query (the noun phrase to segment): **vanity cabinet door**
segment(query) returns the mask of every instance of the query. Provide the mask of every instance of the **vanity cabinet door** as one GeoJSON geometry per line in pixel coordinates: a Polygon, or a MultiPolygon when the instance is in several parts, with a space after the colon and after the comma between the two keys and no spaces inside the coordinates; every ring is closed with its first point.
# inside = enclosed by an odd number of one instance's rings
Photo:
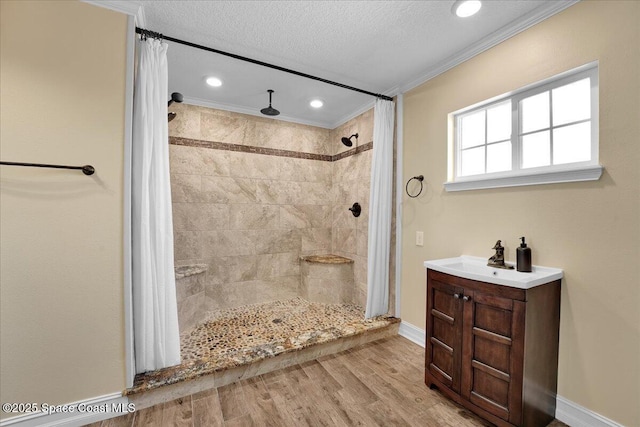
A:
{"type": "Polygon", "coordinates": [[[461,385],[460,370],[462,339],[462,288],[458,287],[436,280],[430,280],[427,289],[427,316],[426,369],[434,378],[459,394],[461,385]]]}
{"type": "Polygon", "coordinates": [[[461,390],[461,396],[475,405],[517,426],[521,422],[522,412],[522,379],[524,339],[525,302],[480,292],[464,289],[463,306],[463,328],[461,390]]]}
{"type": "Polygon", "coordinates": [[[548,425],[554,418],[556,407],[557,373],[560,311],[560,280],[542,284],[527,290],[480,282],[427,269],[426,358],[425,382],[429,386],[437,386],[450,398],[500,427],[536,427],[548,425]]]}

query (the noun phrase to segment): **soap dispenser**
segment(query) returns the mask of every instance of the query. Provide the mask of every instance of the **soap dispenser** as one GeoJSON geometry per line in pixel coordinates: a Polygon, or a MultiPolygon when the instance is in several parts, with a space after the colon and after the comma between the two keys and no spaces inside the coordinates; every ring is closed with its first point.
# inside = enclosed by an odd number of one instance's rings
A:
{"type": "Polygon", "coordinates": [[[532,272],[531,255],[531,250],[525,242],[525,237],[521,237],[521,242],[520,247],[516,248],[517,266],[517,271],[522,272],[532,272]]]}

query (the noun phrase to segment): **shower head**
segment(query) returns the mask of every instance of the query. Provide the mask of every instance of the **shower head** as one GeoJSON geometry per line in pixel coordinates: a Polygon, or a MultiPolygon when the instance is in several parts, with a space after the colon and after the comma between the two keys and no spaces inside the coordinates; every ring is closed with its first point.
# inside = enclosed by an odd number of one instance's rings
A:
{"type": "Polygon", "coordinates": [[[269,95],[269,106],[260,110],[262,114],[270,116],[276,116],[280,114],[280,113],[277,109],[273,108],[271,104],[272,102],[272,93],[274,93],[274,90],[268,89],[269,95]]]}
{"type": "Polygon", "coordinates": [[[354,134],[347,138],[348,137],[342,137],[341,141],[345,146],[350,147],[353,145],[352,140],[353,137],[355,137],[357,142],[358,136],[358,133],[356,133],[354,134]]]}
{"type": "Polygon", "coordinates": [[[170,106],[173,102],[182,103],[183,101],[183,96],[181,93],[175,92],[171,94],[171,98],[168,102],[168,106],[170,106]]]}
{"type": "MultiPolygon", "coordinates": [[[[183,101],[183,96],[181,93],[175,92],[171,94],[171,98],[168,102],[168,106],[171,106],[174,102],[178,103],[182,103],[183,101]]],[[[170,122],[175,118],[177,114],[174,112],[169,112],[168,115],[168,122],[170,122]]]]}

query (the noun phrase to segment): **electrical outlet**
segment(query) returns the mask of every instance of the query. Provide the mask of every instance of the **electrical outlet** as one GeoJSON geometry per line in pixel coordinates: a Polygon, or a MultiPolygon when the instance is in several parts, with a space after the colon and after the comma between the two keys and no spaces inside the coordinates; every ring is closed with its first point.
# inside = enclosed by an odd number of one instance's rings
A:
{"type": "Polygon", "coordinates": [[[416,246],[424,246],[424,232],[422,231],[417,231],[416,234],[416,246]]]}

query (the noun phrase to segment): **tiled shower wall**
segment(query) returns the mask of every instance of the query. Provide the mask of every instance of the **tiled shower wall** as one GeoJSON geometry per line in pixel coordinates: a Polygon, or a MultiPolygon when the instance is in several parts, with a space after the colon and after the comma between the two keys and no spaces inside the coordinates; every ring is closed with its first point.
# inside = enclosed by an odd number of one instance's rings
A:
{"type": "Polygon", "coordinates": [[[366,299],[367,229],[373,118],[373,109],[333,130],[183,104],[171,106],[178,116],[168,125],[171,139],[170,153],[176,264],[205,263],[210,266],[205,279],[205,310],[212,310],[297,296],[300,289],[300,255],[334,253],[354,259],[355,302],[364,306],[366,299]],[[357,154],[340,158],[348,148],[341,144],[340,137],[359,133],[357,154]],[[362,216],[355,218],[348,209],[357,200],[363,207],[362,216]]]}
{"type": "Polygon", "coordinates": [[[331,131],[330,141],[334,141],[335,154],[345,153],[357,146],[356,151],[367,149],[354,155],[335,160],[332,166],[333,198],[332,253],[354,259],[354,298],[356,303],[364,307],[366,303],[367,287],[367,258],[370,176],[372,154],[373,124],[373,109],[372,109],[331,131]],[[354,143],[351,148],[344,146],[340,141],[342,137],[355,134],[359,135],[358,140],[352,139],[354,143]],[[362,213],[356,219],[348,209],[357,201],[362,207],[362,213]]]}
{"type": "Polygon", "coordinates": [[[171,145],[170,152],[176,264],[181,265],[195,262],[209,264],[205,281],[205,310],[211,310],[298,296],[300,277],[299,257],[303,254],[326,253],[331,250],[332,207],[327,197],[331,190],[331,162],[326,161],[278,156],[284,150],[329,155],[328,130],[184,104],[171,107],[178,115],[170,124],[171,145]],[[231,151],[249,145],[255,152],[231,151]],[[260,150],[270,154],[259,154],[260,150]]]}
{"type": "MultiPolygon", "coordinates": [[[[333,185],[333,204],[332,253],[354,259],[355,302],[364,307],[366,303],[367,293],[368,231],[371,171],[374,119],[374,110],[371,109],[331,131],[330,138],[337,155],[333,163],[332,181],[333,185]],[[344,146],[339,140],[344,136],[350,136],[356,133],[359,135],[358,142],[351,147],[344,146]],[[356,201],[362,206],[362,214],[355,219],[348,209],[356,201]],[[356,155],[339,158],[349,152],[356,147],[356,155]]],[[[394,186],[392,217],[389,280],[389,314],[395,314],[395,186],[394,186]]],[[[393,175],[395,178],[396,152],[396,142],[394,137],[394,170],[393,175]]]]}

